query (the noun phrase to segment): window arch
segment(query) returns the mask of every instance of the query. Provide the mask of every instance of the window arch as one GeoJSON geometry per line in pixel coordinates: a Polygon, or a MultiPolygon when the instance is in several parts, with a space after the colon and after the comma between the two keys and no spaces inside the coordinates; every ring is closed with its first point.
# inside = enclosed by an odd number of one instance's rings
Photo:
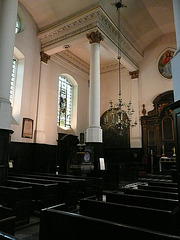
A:
{"type": "Polygon", "coordinates": [[[19,5],[18,7],[18,11],[16,21],[15,32],[16,34],[19,33],[23,32],[25,28],[26,23],[25,18],[23,12],[20,7],[19,5]]]}
{"type": "Polygon", "coordinates": [[[62,75],[60,76],[59,77],[58,97],[58,108],[57,121],[57,125],[61,127],[70,128],[71,126],[72,108],[72,104],[73,86],[71,82],[70,82],[66,76],[62,75]]]}
{"type": "Polygon", "coordinates": [[[16,23],[15,33],[19,33],[21,29],[21,25],[19,16],[17,16],[16,23]]]}

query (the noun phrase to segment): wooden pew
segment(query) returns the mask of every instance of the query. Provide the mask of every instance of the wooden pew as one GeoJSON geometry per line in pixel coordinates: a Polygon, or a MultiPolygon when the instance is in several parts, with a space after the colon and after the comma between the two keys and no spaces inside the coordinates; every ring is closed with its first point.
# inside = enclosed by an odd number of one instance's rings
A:
{"type": "Polygon", "coordinates": [[[85,198],[87,196],[98,195],[102,194],[103,186],[103,178],[101,177],[94,177],[80,176],[64,174],[60,174],[46,173],[40,173],[35,172],[33,173],[27,173],[25,174],[38,175],[48,177],[53,177],[61,179],[70,180],[74,180],[79,181],[82,183],[81,186],[82,190],[83,190],[85,198]]]}
{"type": "MultiPolygon", "coordinates": [[[[1,231],[8,234],[14,235],[15,229],[15,222],[16,218],[14,214],[13,215],[13,211],[12,209],[1,206],[0,207],[0,231],[1,231]]],[[[1,236],[0,238],[1,240],[1,236]]]]}
{"type": "Polygon", "coordinates": [[[168,187],[177,188],[178,186],[178,184],[173,182],[167,182],[153,181],[148,181],[148,185],[151,186],[157,186],[168,187]]]}
{"type": "Polygon", "coordinates": [[[48,183],[50,184],[40,183],[36,182],[24,181],[20,179],[19,180],[15,180],[11,179],[13,180],[7,180],[8,183],[19,184],[25,184],[31,187],[32,187],[31,207],[31,211],[32,213],[39,212],[41,208],[43,208],[47,206],[54,205],[58,200],[58,184],[56,183],[48,183]]]}
{"type": "Polygon", "coordinates": [[[103,180],[102,178],[90,177],[86,177],[71,175],[59,175],[48,173],[15,173],[10,175],[11,176],[21,176],[25,177],[34,178],[44,179],[44,178],[48,180],[57,180],[74,182],[75,181],[78,186],[78,191],[77,191],[79,198],[82,198],[94,195],[100,196],[102,194],[103,186],[103,180]]]}
{"type": "Polygon", "coordinates": [[[170,192],[174,193],[178,193],[178,188],[167,187],[159,186],[151,186],[139,185],[138,188],[139,189],[151,190],[155,191],[170,192]]]}
{"type": "Polygon", "coordinates": [[[40,221],[40,225],[39,240],[55,240],[59,239],[68,240],[90,240],[94,239],[103,240],[118,240],[116,239],[125,240],[131,239],[136,240],[179,240],[180,237],[168,234],[153,231],[128,225],[120,224],[109,221],[91,217],[89,217],[73,213],[57,210],[52,209],[48,209],[41,212],[40,221]]]}
{"type": "Polygon", "coordinates": [[[17,238],[4,232],[0,232],[0,240],[19,240],[17,238]]]}
{"type": "Polygon", "coordinates": [[[168,210],[172,211],[178,204],[178,200],[171,199],[167,199],[151,197],[146,196],[134,195],[117,193],[109,192],[104,191],[103,194],[106,198],[106,202],[111,202],[120,204],[124,204],[129,205],[146,207],[165,210],[168,210]]]}
{"type": "Polygon", "coordinates": [[[161,198],[169,199],[173,199],[178,200],[178,193],[164,192],[148,190],[141,189],[137,189],[123,188],[125,189],[120,189],[126,194],[131,194],[136,195],[147,196],[161,198]]]}
{"type": "Polygon", "coordinates": [[[128,224],[133,226],[140,227],[156,231],[165,232],[171,234],[177,234],[179,230],[179,226],[177,221],[179,221],[178,216],[178,212],[179,208],[171,210],[173,211],[168,210],[164,210],[151,208],[147,208],[138,206],[129,205],[112,203],[94,200],[86,198],[80,200],[80,214],[87,216],[101,219],[119,223],[124,224],[128,224]]]}
{"type": "Polygon", "coordinates": [[[77,204],[78,198],[77,193],[78,195],[78,181],[67,181],[59,179],[50,179],[30,177],[20,176],[9,176],[8,179],[10,180],[17,181],[21,181],[31,183],[36,193],[38,199],[40,192],[36,191],[36,185],[41,184],[43,184],[45,189],[44,188],[44,193],[46,192],[46,199],[50,198],[52,199],[52,203],[48,203],[52,205],[53,205],[59,202],[65,202],[70,206],[74,206],[77,204]],[[53,187],[54,183],[56,185],[55,190],[53,187]]]}
{"type": "Polygon", "coordinates": [[[0,186],[0,204],[4,206],[12,209],[13,213],[16,217],[16,227],[24,225],[28,223],[29,223],[31,208],[31,203],[32,187],[25,184],[14,183],[10,183],[7,181],[0,186]]]}

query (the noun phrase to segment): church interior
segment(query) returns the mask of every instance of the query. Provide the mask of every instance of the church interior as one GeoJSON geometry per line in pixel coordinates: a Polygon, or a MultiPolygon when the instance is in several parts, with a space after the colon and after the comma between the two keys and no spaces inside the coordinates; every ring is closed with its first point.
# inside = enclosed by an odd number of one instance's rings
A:
{"type": "Polygon", "coordinates": [[[167,240],[180,239],[180,176],[179,172],[180,144],[180,86],[179,82],[180,70],[180,0],[68,0],[64,1],[48,0],[0,0],[0,113],[0,240],[59,240],[126,239],[167,240]]]}

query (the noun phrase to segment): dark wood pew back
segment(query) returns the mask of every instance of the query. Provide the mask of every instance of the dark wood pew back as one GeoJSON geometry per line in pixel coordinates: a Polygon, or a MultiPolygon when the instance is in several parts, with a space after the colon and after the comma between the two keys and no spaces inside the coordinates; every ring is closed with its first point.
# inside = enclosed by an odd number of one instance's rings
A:
{"type": "Polygon", "coordinates": [[[5,181],[0,187],[0,204],[2,204],[4,206],[12,209],[13,213],[16,217],[16,227],[26,224],[28,224],[30,219],[31,205],[32,187],[28,185],[24,184],[15,183],[13,182],[11,183],[7,181],[5,181]]]}
{"type": "Polygon", "coordinates": [[[80,214],[91,217],[98,218],[105,220],[108,220],[119,223],[133,225],[131,226],[141,227],[157,231],[159,231],[173,234],[178,229],[175,227],[177,218],[176,215],[176,211],[179,209],[173,209],[173,211],[155,209],[153,208],[148,208],[136,206],[121,204],[112,203],[100,201],[89,199],[80,199],[80,214]]]}
{"type": "Polygon", "coordinates": [[[173,182],[167,182],[153,181],[148,181],[148,185],[151,186],[159,186],[166,187],[177,188],[178,186],[178,184],[173,182]]]}
{"type": "Polygon", "coordinates": [[[56,204],[58,201],[58,184],[56,183],[45,184],[37,182],[24,181],[20,179],[16,180],[7,180],[8,183],[19,184],[25,184],[28,186],[32,187],[31,207],[31,211],[34,212],[34,211],[38,211],[42,208],[52,205],[56,204]]]}
{"type": "Polygon", "coordinates": [[[48,173],[37,173],[33,172],[35,173],[14,173],[10,175],[13,176],[21,176],[35,178],[43,178],[49,180],[56,180],[56,179],[64,181],[74,181],[78,182],[79,189],[78,193],[80,198],[81,198],[94,195],[100,195],[102,194],[103,186],[103,178],[97,177],[87,177],[71,175],[67,175],[48,173]]]}
{"type": "Polygon", "coordinates": [[[12,209],[1,206],[0,207],[0,231],[1,231],[8,234],[14,235],[15,229],[15,222],[16,218],[14,214],[13,215],[13,211],[12,209]]]}
{"type": "Polygon", "coordinates": [[[139,239],[146,240],[176,240],[180,239],[180,237],[166,234],[145,229],[116,223],[109,221],[104,220],[80,215],[63,211],[57,210],[49,209],[41,212],[40,223],[40,229],[39,240],[55,240],[59,239],[68,240],[90,240],[94,239],[103,240],[118,240],[116,239],[125,240],[130,239],[137,240],[141,240],[139,239]]]}
{"type": "Polygon", "coordinates": [[[123,194],[119,193],[107,192],[104,191],[103,195],[104,194],[106,198],[106,202],[111,202],[120,204],[124,204],[129,205],[146,207],[165,210],[169,210],[172,211],[178,204],[178,200],[171,199],[167,199],[151,197],[138,195],[123,194]]]}
{"type": "Polygon", "coordinates": [[[178,188],[167,187],[159,186],[150,186],[140,185],[139,184],[138,189],[142,189],[155,191],[170,192],[174,193],[178,193],[178,188]]]}
{"type": "Polygon", "coordinates": [[[178,200],[178,193],[164,192],[150,190],[140,189],[135,189],[125,188],[121,190],[126,194],[131,194],[135,195],[148,196],[155,197],[159,198],[172,199],[178,200]]]}
{"type": "Polygon", "coordinates": [[[17,238],[4,232],[0,232],[0,240],[19,240],[17,238]]]}
{"type": "Polygon", "coordinates": [[[52,205],[57,203],[66,202],[70,206],[74,206],[77,204],[78,200],[78,181],[67,181],[59,179],[50,179],[40,178],[20,176],[9,176],[8,179],[12,181],[20,181],[28,183],[33,186],[35,199],[41,198],[40,199],[42,200],[43,198],[48,199],[48,198],[52,200],[53,202],[51,203],[52,205]],[[42,190],[41,188],[40,191],[36,191],[41,186],[42,186],[42,190]]]}

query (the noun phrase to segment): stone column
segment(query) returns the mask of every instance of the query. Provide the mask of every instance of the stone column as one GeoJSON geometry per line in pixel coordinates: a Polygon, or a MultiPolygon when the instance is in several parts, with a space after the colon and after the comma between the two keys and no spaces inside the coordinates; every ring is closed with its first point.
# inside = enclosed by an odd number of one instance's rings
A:
{"type": "Polygon", "coordinates": [[[178,183],[178,193],[179,203],[180,201],[180,143],[179,139],[180,129],[180,77],[179,79],[180,73],[180,24],[180,1],[178,0],[173,0],[173,7],[174,15],[175,27],[176,35],[177,49],[172,60],[171,61],[172,73],[174,92],[174,104],[171,105],[171,109],[173,110],[174,126],[175,144],[176,153],[176,157],[177,173],[174,174],[174,177],[178,183]]]}
{"type": "Polygon", "coordinates": [[[11,115],[12,110],[11,109],[11,105],[9,100],[10,90],[11,77],[12,69],[13,54],[14,50],[15,34],[15,27],[17,15],[18,0],[0,0],[0,27],[1,31],[0,38],[0,89],[0,128],[5,129],[10,129],[11,125],[11,115]]]}
{"type": "Polygon", "coordinates": [[[100,41],[103,40],[103,37],[99,31],[98,30],[96,31],[86,35],[89,41],[91,49],[90,56],[90,82],[89,103],[89,124],[88,128],[86,132],[86,142],[97,142],[101,143],[102,141],[102,130],[100,126],[100,41]]]}
{"type": "Polygon", "coordinates": [[[173,84],[174,88],[174,100],[176,101],[180,99],[180,77],[179,79],[180,73],[180,67],[179,69],[180,63],[180,1],[178,0],[173,0],[173,9],[174,13],[175,29],[176,33],[177,49],[172,60],[171,59],[172,69],[173,84]]]}
{"type": "Polygon", "coordinates": [[[11,127],[12,112],[11,105],[9,100],[10,92],[10,88],[12,68],[13,54],[14,50],[15,34],[15,28],[17,16],[18,0],[0,0],[0,27],[1,31],[0,38],[0,92],[0,182],[2,182],[6,179],[8,170],[9,152],[10,135],[12,134],[11,127]]]}

